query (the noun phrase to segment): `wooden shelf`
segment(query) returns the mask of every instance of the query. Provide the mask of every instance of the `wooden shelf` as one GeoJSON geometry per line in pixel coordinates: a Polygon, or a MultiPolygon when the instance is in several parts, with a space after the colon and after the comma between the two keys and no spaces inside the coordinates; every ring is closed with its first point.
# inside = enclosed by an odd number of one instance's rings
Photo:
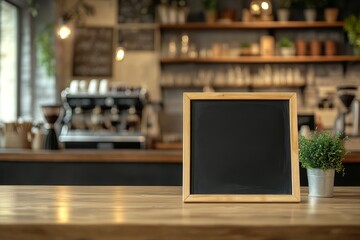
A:
{"type": "Polygon", "coordinates": [[[157,142],[156,144],[155,142],[155,149],[160,150],[182,150],[183,147],[182,142],[166,143],[161,142],[157,142]]]}
{"type": "MultiPolygon", "coordinates": [[[[306,86],[306,84],[305,83],[301,83],[283,84],[260,84],[254,83],[256,84],[251,84],[247,87],[254,88],[302,88],[306,86]]],[[[215,87],[226,87],[222,85],[220,86],[216,86],[215,84],[215,87]]]]}
{"type": "Polygon", "coordinates": [[[178,63],[311,63],[334,62],[360,62],[360,56],[351,56],[339,55],[337,56],[286,56],[288,57],[280,56],[252,56],[230,57],[221,57],[199,58],[161,58],[159,62],[163,64],[178,63]]]}
{"type": "Polygon", "coordinates": [[[175,89],[193,88],[203,88],[204,86],[205,85],[201,85],[185,84],[180,84],[182,85],[175,84],[177,85],[173,84],[161,84],[161,86],[162,88],[175,89]]]}
{"type": "MultiPolygon", "coordinates": [[[[294,83],[292,84],[210,84],[211,87],[218,88],[300,88],[305,87],[305,83],[294,83]]],[[[173,89],[193,88],[202,88],[205,86],[201,85],[192,85],[188,84],[180,85],[176,85],[162,84],[161,86],[162,88],[173,89]]]]}
{"type": "Polygon", "coordinates": [[[317,21],[315,22],[297,21],[282,22],[276,21],[269,21],[265,22],[242,22],[220,23],[210,23],[198,22],[182,24],[165,24],[158,26],[163,30],[214,30],[235,29],[233,30],[240,29],[288,29],[293,28],[291,29],[297,28],[301,29],[308,28],[342,28],[344,24],[341,22],[333,22],[317,21]]]}

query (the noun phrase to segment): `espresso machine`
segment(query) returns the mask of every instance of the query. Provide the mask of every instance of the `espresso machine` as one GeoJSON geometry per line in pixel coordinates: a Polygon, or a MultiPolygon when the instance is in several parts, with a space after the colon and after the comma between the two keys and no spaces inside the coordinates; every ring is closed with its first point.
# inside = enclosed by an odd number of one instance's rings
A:
{"type": "Polygon", "coordinates": [[[339,86],[337,89],[337,94],[342,104],[342,110],[339,111],[339,115],[336,119],[334,127],[334,132],[342,134],[344,136],[348,135],[349,136],[359,136],[360,134],[359,129],[360,125],[359,110],[360,112],[359,100],[356,99],[357,90],[357,86],[339,86]]]}
{"type": "Polygon", "coordinates": [[[72,149],[91,149],[142,149],[146,147],[146,123],[144,125],[143,110],[147,102],[148,97],[146,89],[141,87],[123,87],[112,91],[101,93],[89,93],[85,92],[75,93],[71,92],[69,88],[65,89],[62,93],[62,99],[65,111],[65,115],[63,119],[63,124],[59,138],[59,141],[63,143],[65,148],[72,149]]]}

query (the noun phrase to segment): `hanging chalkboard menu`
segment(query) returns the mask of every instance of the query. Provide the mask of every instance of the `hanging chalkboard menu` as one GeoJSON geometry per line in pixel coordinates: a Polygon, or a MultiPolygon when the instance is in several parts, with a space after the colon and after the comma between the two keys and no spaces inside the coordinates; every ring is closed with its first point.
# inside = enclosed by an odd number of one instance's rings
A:
{"type": "Polygon", "coordinates": [[[112,75],[113,55],[114,57],[113,44],[113,28],[97,28],[79,27],[75,29],[75,34],[73,54],[73,76],[92,76],[96,77],[103,76],[107,77],[112,75]]]}
{"type": "Polygon", "coordinates": [[[131,51],[153,51],[155,47],[154,36],[154,30],[152,29],[121,29],[123,30],[119,30],[119,46],[123,46],[126,50],[131,51]]]}
{"type": "Polygon", "coordinates": [[[183,167],[184,171],[183,180],[183,201],[188,202],[300,202],[299,166],[298,155],[296,93],[184,93],[184,138],[183,167]]]}
{"type": "Polygon", "coordinates": [[[154,22],[154,20],[155,4],[153,0],[118,0],[119,11],[118,12],[118,22],[121,23],[150,23],[154,22]]]}

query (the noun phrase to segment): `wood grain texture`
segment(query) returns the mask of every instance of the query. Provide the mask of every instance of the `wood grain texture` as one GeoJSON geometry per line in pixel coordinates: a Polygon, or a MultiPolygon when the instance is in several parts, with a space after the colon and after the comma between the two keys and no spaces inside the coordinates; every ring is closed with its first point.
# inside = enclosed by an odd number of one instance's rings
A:
{"type": "Polygon", "coordinates": [[[290,203],[286,204],[272,203],[251,204],[247,203],[215,204],[183,204],[181,194],[181,187],[123,187],[115,186],[111,187],[47,186],[0,186],[0,239],[13,240],[25,239],[30,240],[46,240],[50,239],[75,240],[156,239],[220,239],[224,240],[245,239],[259,240],[264,239],[360,239],[360,187],[335,187],[334,198],[308,198],[307,193],[307,188],[302,188],[301,203],[290,203]]]}
{"type": "Polygon", "coordinates": [[[160,25],[160,29],[165,30],[208,30],[215,29],[213,30],[234,29],[266,29],[270,28],[275,29],[298,28],[340,28],[344,26],[343,22],[332,22],[318,21],[314,22],[296,21],[281,22],[277,21],[261,21],[257,22],[242,22],[220,23],[208,23],[200,22],[196,23],[176,24],[166,24],[160,25]]]}
{"type": "Polygon", "coordinates": [[[184,93],[185,96],[191,100],[288,100],[295,94],[292,92],[276,92],[272,93],[268,92],[244,92],[240,93],[232,92],[192,92],[190,93],[184,93]]]}
{"type": "Polygon", "coordinates": [[[162,142],[159,142],[155,143],[155,149],[160,150],[181,150],[182,148],[182,142],[172,142],[168,143],[162,142]]]}
{"type": "Polygon", "coordinates": [[[190,183],[191,185],[190,178],[190,164],[191,144],[191,134],[190,136],[191,128],[191,120],[190,116],[191,106],[191,98],[189,94],[190,93],[184,93],[183,96],[183,201],[185,202],[188,198],[190,195],[190,183]]]}
{"type": "Polygon", "coordinates": [[[292,193],[293,201],[298,202],[301,200],[300,197],[300,183],[299,166],[298,143],[298,134],[297,111],[297,96],[295,92],[289,99],[289,110],[290,130],[291,134],[290,135],[290,148],[291,148],[290,152],[291,156],[292,188],[293,189],[292,193]]]}
{"type": "Polygon", "coordinates": [[[231,56],[214,57],[204,58],[161,58],[159,62],[163,64],[180,63],[300,63],[335,62],[356,62],[360,61],[360,56],[354,56],[338,55],[336,56],[285,56],[287,57],[281,56],[239,56],[241,57],[231,56]]]}
{"type": "MultiPolygon", "coordinates": [[[[221,84],[217,83],[214,83],[210,86],[217,88],[302,88],[306,86],[306,85],[302,83],[282,84],[260,84],[256,83],[248,84],[241,84],[243,83],[237,84],[231,84],[225,83],[221,84]]],[[[162,84],[161,87],[163,88],[167,88],[171,89],[171,88],[175,89],[188,88],[202,88],[206,85],[182,84],[162,84]]]]}
{"type": "Polygon", "coordinates": [[[347,153],[347,156],[346,154],[343,160],[343,163],[360,163],[360,152],[349,152],[351,153],[347,153]]]}

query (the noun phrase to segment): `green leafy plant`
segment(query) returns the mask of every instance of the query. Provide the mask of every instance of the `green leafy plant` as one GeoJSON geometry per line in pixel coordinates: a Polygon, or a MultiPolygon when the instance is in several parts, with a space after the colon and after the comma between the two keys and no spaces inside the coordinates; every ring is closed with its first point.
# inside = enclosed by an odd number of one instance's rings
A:
{"type": "MultiPolygon", "coordinates": [[[[48,76],[50,77],[55,75],[55,61],[54,42],[55,35],[54,33],[55,23],[56,22],[52,21],[48,23],[36,37],[36,42],[39,49],[38,54],[38,61],[40,66],[44,67],[48,76]]],[[[95,15],[95,8],[91,4],[87,3],[83,0],[79,0],[73,5],[74,6],[62,15],[62,19],[69,21],[74,19],[78,25],[82,24],[86,16],[95,15]]],[[[34,0],[26,0],[28,4],[28,9],[33,17],[37,17],[38,13],[38,5],[36,5],[34,0]]]]}
{"type": "Polygon", "coordinates": [[[360,14],[358,15],[351,15],[344,20],[344,29],[347,33],[348,38],[350,43],[353,45],[354,45],[355,53],[356,55],[360,55],[360,14]]]}
{"type": "Polygon", "coordinates": [[[329,169],[335,169],[336,172],[344,172],[344,168],[342,162],[342,160],[347,152],[345,149],[344,144],[348,137],[342,138],[342,134],[331,135],[331,133],[325,132],[314,132],[308,140],[304,136],[300,136],[299,141],[299,159],[303,168],[316,168],[324,170],[329,169]]]}
{"type": "Polygon", "coordinates": [[[251,46],[251,44],[249,43],[243,42],[245,43],[241,43],[240,46],[240,48],[250,48],[251,46]]]}
{"type": "Polygon", "coordinates": [[[48,76],[54,76],[55,74],[55,54],[53,44],[54,33],[54,29],[55,25],[54,22],[50,22],[52,23],[47,24],[42,31],[38,34],[36,38],[36,42],[39,47],[39,55],[38,60],[40,65],[44,67],[48,76]]]}
{"type": "Polygon", "coordinates": [[[203,5],[205,10],[216,10],[217,8],[217,0],[203,0],[203,5]]]}
{"type": "MultiPolygon", "coordinates": [[[[55,56],[53,44],[52,45],[53,38],[52,38],[54,26],[55,26],[54,22],[51,22],[45,26],[39,34],[37,34],[36,39],[36,43],[38,47],[38,55],[39,53],[38,61],[40,66],[44,67],[48,76],[50,77],[55,75],[55,56]]],[[[34,18],[38,17],[39,11],[39,5],[33,0],[24,0],[27,5],[27,9],[30,15],[34,18]]]]}
{"type": "Polygon", "coordinates": [[[289,9],[291,5],[292,0],[291,2],[291,0],[276,0],[276,5],[278,9],[289,9]]]}
{"type": "Polygon", "coordinates": [[[288,38],[286,37],[282,37],[278,42],[278,46],[281,48],[289,48],[293,47],[294,43],[288,38]]]}
{"type": "Polygon", "coordinates": [[[26,0],[25,3],[26,3],[28,7],[28,11],[32,17],[36,17],[38,14],[38,9],[39,5],[37,3],[36,4],[34,0],[26,0]]]}

